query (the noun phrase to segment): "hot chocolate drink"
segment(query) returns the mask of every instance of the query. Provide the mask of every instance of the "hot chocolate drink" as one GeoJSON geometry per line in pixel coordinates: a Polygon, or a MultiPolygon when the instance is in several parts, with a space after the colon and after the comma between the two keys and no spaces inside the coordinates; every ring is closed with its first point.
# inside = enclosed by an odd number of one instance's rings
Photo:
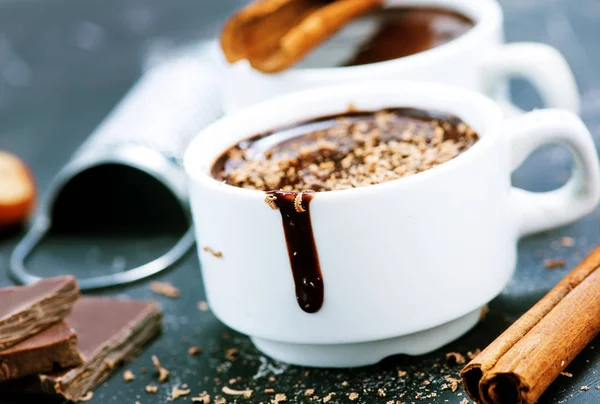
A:
{"type": "Polygon", "coordinates": [[[234,186],[266,192],[265,201],[269,207],[280,211],[296,288],[296,294],[299,305],[305,312],[314,313],[323,305],[324,287],[310,216],[310,203],[315,194],[320,192],[342,190],[379,184],[409,176],[435,167],[454,158],[474,145],[480,139],[473,129],[456,117],[445,114],[410,108],[399,108],[374,112],[353,112],[337,116],[329,116],[259,135],[239,143],[225,152],[212,166],[212,177],[234,186]]]}
{"type": "Polygon", "coordinates": [[[297,65],[301,68],[315,68],[364,65],[396,59],[419,53],[445,44],[463,35],[475,26],[475,22],[468,17],[458,12],[446,9],[431,7],[404,6],[381,9],[371,12],[350,23],[334,36],[319,47],[315,48],[308,56],[297,65]]]}
{"type": "Polygon", "coordinates": [[[319,119],[259,135],[239,143],[224,154],[213,166],[212,176],[235,186],[266,191],[279,190],[290,192],[316,192],[348,189],[381,183],[418,173],[434,167],[455,157],[469,148],[477,141],[478,136],[471,128],[456,117],[408,108],[374,112],[358,112],[319,119]]]}
{"type": "Polygon", "coordinates": [[[385,61],[412,55],[444,44],[461,36],[474,26],[474,22],[469,18],[457,12],[437,8],[415,7],[403,7],[376,11],[368,17],[376,21],[377,29],[363,42],[354,56],[342,65],[347,66],[360,65],[385,61]]]}

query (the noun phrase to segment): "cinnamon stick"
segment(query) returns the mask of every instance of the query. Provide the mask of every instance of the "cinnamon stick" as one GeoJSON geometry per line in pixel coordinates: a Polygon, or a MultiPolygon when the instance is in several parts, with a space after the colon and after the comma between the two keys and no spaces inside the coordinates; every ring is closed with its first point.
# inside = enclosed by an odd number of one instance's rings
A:
{"type": "Polygon", "coordinates": [[[600,245],[567,276],[561,281],[543,298],[469,363],[465,367],[461,373],[464,389],[476,403],[493,404],[517,403],[522,404],[533,404],[576,356],[600,332],[600,245]]]}
{"type": "Polygon", "coordinates": [[[225,56],[230,63],[245,59],[257,70],[267,73],[279,72],[295,64],[311,50],[334,34],[355,18],[383,4],[383,0],[255,0],[233,15],[225,24],[221,34],[221,46],[225,56]]]}

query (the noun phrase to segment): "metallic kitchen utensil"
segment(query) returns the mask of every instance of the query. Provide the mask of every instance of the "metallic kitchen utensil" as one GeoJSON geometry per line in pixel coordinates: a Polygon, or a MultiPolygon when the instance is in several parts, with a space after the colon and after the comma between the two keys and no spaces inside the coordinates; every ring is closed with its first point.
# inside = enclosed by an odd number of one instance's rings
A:
{"type": "Polygon", "coordinates": [[[139,80],[97,128],[53,180],[48,193],[42,201],[28,232],[13,251],[10,261],[10,274],[19,283],[31,283],[41,279],[28,270],[25,263],[28,256],[54,225],[52,214],[56,202],[67,185],[83,174],[99,167],[108,166],[117,168],[106,172],[119,177],[121,168],[138,170],[151,176],[176,197],[189,223],[189,228],[169,251],[148,263],[121,272],[79,280],[80,289],[86,290],[130,283],[155,274],[169,267],[182,257],[194,244],[194,237],[189,210],[186,179],[181,163],[184,151],[189,141],[205,126],[218,118],[221,114],[216,83],[216,73],[208,52],[208,44],[171,55],[145,72],[139,80]]]}

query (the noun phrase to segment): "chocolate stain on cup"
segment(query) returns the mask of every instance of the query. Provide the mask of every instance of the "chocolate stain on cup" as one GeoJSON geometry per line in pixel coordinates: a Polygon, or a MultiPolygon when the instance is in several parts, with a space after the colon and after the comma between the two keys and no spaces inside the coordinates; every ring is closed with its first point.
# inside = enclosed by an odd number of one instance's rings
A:
{"type": "Polygon", "coordinates": [[[297,302],[306,313],[315,313],[321,309],[324,299],[324,284],[316,244],[314,238],[310,213],[310,203],[313,197],[313,193],[309,192],[268,191],[267,195],[279,210],[281,214],[283,227],[287,245],[289,259],[294,279],[297,302]]]}
{"type": "Polygon", "coordinates": [[[264,191],[266,205],[280,212],[294,282],[297,301],[301,309],[308,313],[318,313],[324,302],[324,283],[311,221],[311,201],[321,192],[348,189],[384,183],[431,169],[454,158],[470,148],[480,139],[477,133],[457,117],[442,113],[410,108],[398,108],[373,112],[354,111],[344,114],[324,117],[261,134],[240,142],[228,150],[215,161],[210,174],[216,179],[238,187],[264,191]]]}

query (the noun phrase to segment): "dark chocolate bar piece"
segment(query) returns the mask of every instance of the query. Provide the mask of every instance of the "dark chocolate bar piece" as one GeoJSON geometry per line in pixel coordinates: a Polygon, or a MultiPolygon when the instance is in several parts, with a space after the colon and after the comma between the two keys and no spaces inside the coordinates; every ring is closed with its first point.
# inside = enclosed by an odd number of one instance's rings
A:
{"type": "Polygon", "coordinates": [[[67,322],[78,333],[78,348],[84,360],[83,364],[66,371],[41,375],[35,381],[44,392],[55,395],[67,400],[78,401],[107,378],[126,357],[133,354],[159,333],[161,327],[162,313],[157,303],[150,301],[138,301],[91,297],[83,297],[75,303],[72,313],[67,317],[67,322]]]}
{"type": "Polygon", "coordinates": [[[0,289],[0,352],[36,334],[63,319],[68,315],[75,301],[79,296],[80,292],[76,279],[70,275],[42,280],[30,285],[11,287],[0,289]]]}
{"type": "Polygon", "coordinates": [[[60,321],[36,335],[17,344],[6,350],[0,352],[0,382],[32,375],[64,369],[81,364],[83,360],[79,353],[77,346],[77,333],[64,321],[60,321]]]}

